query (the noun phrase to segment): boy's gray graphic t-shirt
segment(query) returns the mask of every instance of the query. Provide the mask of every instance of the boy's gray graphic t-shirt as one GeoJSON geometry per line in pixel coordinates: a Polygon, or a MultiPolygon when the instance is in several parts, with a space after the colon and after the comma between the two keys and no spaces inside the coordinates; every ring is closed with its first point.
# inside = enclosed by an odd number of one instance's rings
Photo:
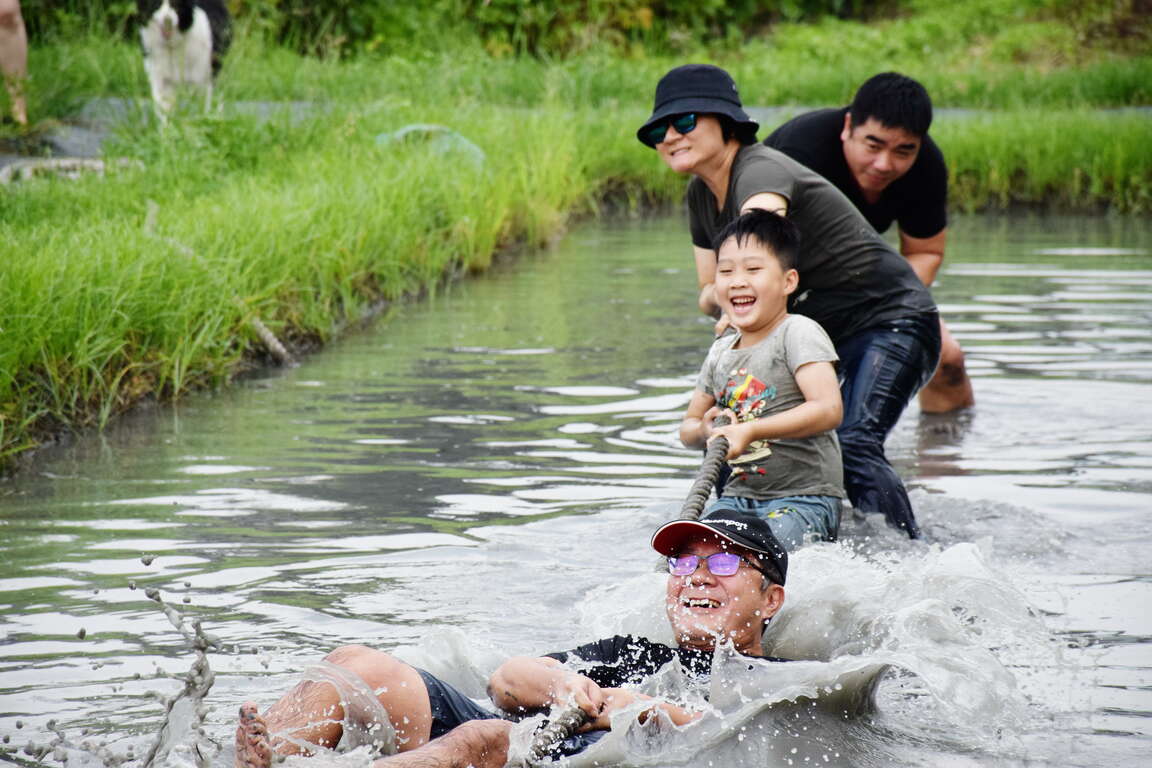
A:
{"type": "MultiPolygon", "coordinates": [[[[732,409],[740,422],[771,415],[803,404],[805,399],[795,379],[795,370],[810,362],[836,362],[838,358],[831,340],[818,323],[801,315],[789,315],[764,341],[745,349],[733,349],[741,335],[730,334],[717,339],[712,346],[698,376],[697,389],[713,397],[719,407],[732,409]]],[[[733,475],[724,489],[723,495],[762,499],[801,495],[820,495],[844,497],[842,460],[839,444],[834,429],[807,437],[768,441],[769,454],[757,443],[751,444],[744,456],[732,462],[733,475]]]]}

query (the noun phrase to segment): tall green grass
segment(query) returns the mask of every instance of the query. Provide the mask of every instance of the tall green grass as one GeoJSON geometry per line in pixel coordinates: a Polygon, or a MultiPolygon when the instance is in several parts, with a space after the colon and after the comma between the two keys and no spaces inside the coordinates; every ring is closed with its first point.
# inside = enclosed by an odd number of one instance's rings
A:
{"type": "Polygon", "coordinates": [[[1024,111],[966,116],[939,122],[932,132],[946,153],[950,171],[950,199],[955,206],[968,210],[1028,205],[1067,210],[1107,210],[1148,215],[1152,210],[1152,117],[1145,112],[1120,111],[1100,112],[1074,110],[1070,111],[1024,111]]]}
{"type": "Polygon", "coordinates": [[[143,396],[175,397],[192,387],[220,385],[263,346],[246,321],[256,316],[281,337],[299,343],[324,342],[375,304],[432,288],[447,274],[485,269],[496,251],[513,243],[542,244],[562,229],[569,214],[592,211],[610,178],[629,189],[660,188],[653,160],[598,129],[599,116],[552,104],[530,110],[481,106],[421,108],[371,103],[359,109],[334,109],[311,119],[204,118],[126,134],[112,150],[140,162],[100,178],[33,180],[5,190],[0,236],[5,256],[0,273],[0,458],[10,458],[53,431],[97,425],[143,396]],[[430,143],[378,144],[377,135],[415,121],[453,125],[486,150],[484,166],[430,143]],[[150,203],[159,211],[150,222],[150,203]]]}

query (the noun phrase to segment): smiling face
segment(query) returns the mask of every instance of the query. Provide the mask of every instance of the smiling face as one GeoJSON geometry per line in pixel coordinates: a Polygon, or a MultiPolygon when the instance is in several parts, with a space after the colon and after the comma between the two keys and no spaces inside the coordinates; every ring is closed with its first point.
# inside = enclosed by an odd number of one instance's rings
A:
{"type": "MultiPolygon", "coordinates": [[[[737,651],[749,655],[763,655],[761,640],[764,622],[778,611],[783,602],[784,589],[775,583],[762,591],[762,574],[745,562],[732,576],[718,576],[711,574],[706,563],[702,562],[693,575],[685,576],[669,575],[666,587],[666,612],[678,645],[712,651],[719,639],[730,639],[737,651]]],[[[703,536],[684,542],[677,554],[695,554],[702,558],[720,551],[733,551],[755,561],[756,556],[717,536],[703,536]]]]}
{"type": "Polygon", "coordinates": [[[853,177],[869,202],[875,202],[886,187],[907,173],[917,158],[922,139],[902,128],[884,126],[873,116],[854,128],[851,124],[851,115],[846,113],[841,138],[846,162],[853,177]]]}
{"type": "Polygon", "coordinates": [[[714,291],[718,302],[733,326],[740,330],[743,337],[741,345],[753,344],[765,337],[787,316],[787,297],[795,290],[798,283],[798,273],[793,269],[784,270],[777,257],[751,235],[741,243],[735,238],[730,238],[722,244],[718,252],[714,291]]]}
{"type": "Polygon", "coordinates": [[[669,168],[679,173],[694,173],[699,174],[707,169],[725,154],[726,146],[720,121],[714,115],[698,115],[695,128],[688,133],[679,133],[674,126],[669,125],[663,140],[656,145],[656,149],[669,168]]]}

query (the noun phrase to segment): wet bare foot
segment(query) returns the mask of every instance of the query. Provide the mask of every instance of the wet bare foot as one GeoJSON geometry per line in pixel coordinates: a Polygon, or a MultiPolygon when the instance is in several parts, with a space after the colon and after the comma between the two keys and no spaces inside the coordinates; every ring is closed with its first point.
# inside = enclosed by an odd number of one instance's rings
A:
{"type": "Polygon", "coordinates": [[[240,721],[236,731],[234,768],[269,768],[272,763],[273,753],[265,722],[258,712],[257,706],[250,701],[240,707],[240,721]]]}

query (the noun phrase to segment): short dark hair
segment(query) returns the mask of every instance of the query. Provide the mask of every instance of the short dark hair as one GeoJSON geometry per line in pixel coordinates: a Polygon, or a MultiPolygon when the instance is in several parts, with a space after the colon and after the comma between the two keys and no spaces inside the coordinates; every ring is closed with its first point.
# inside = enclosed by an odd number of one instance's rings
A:
{"type": "Polygon", "coordinates": [[[755,132],[749,132],[747,129],[740,126],[731,118],[726,115],[718,114],[711,114],[719,121],[722,133],[722,140],[726,143],[733,139],[737,140],[741,145],[748,145],[756,143],[756,139],[755,132]]]}
{"type": "Polygon", "coordinates": [[[734,237],[738,245],[742,245],[752,238],[775,256],[783,270],[797,269],[800,238],[799,230],[793,222],[781,215],[764,209],[754,208],[739,216],[722,229],[713,241],[713,249],[718,255],[722,245],[734,237]]]}
{"type": "Polygon", "coordinates": [[[853,129],[873,117],[886,127],[902,129],[916,136],[924,136],[928,131],[933,118],[932,103],[927,91],[918,81],[895,72],[885,72],[874,76],[860,86],[850,106],[851,124],[853,129]]]}

